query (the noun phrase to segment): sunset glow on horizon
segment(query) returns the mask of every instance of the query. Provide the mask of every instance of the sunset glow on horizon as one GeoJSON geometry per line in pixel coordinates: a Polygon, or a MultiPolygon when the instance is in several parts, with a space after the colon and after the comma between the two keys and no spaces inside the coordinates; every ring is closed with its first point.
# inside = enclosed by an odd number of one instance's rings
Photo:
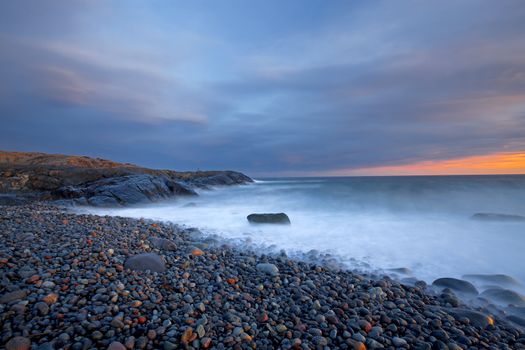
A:
{"type": "Polygon", "coordinates": [[[328,173],[325,175],[334,176],[356,175],[383,176],[420,175],[513,175],[525,174],[525,151],[514,153],[501,153],[452,159],[433,161],[421,161],[403,165],[385,166],[381,166],[357,169],[343,169],[328,173]]]}

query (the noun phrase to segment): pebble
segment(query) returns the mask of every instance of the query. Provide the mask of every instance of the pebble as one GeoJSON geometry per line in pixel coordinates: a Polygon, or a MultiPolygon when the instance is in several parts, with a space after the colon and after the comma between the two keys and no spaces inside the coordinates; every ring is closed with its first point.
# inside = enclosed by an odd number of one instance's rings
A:
{"type": "Polygon", "coordinates": [[[126,350],[126,348],[122,343],[115,341],[114,341],[110,343],[110,344],[107,348],[107,350],[126,350]]]}
{"type": "Polygon", "coordinates": [[[5,294],[0,297],[0,303],[3,304],[7,304],[13,301],[24,299],[28,293],[24,290],[15,290],[17,291],[10,292],[5,294]]]}
{"type": "Polygon", "coordinates": [[[5,349],[8,350],[29,350],[31,347],[31,342],[28,338],[19,336],[18,336],[9,340],[5,345],[5,349]]]}
{"type": "Polygon", "coordinates": [[[277,276],[279,273],[279,271],[276,265],[268,263],[259,263],[261,264],[257,264],[256,267],[259,271],[263,272],[271,276],[277,276]]]}
{"type": "Polygon", "coordinates": [[[394,346],[399,347],[404,347],[408,345],[407,341],[399,337],[393,337],[392,340],[394,346]]]}
{"type": "Polygon", "coordinates": [[[44,302],[37,302],[35,305],[35,309],[36,309],[39,315],[44,316],[48,314],[49,312],[49,306],[44,302]]]}

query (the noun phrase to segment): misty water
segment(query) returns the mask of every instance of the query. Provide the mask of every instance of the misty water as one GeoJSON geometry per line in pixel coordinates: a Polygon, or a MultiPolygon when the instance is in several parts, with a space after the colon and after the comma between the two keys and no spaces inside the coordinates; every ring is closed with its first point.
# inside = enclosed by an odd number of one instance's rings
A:
{"type": "Polygon", "coordinates": [[[412,275],[429,282],[439,277],[460,277],[464,274],[479,273],[504,273],[525,283],[525,222],[489,222],[472,220],[471,215],[481,212],[525,215],[525,176],[428,176],[424,177],[375,177],[262,179],[253,184],[199,191],[200,197],[181,198],[168,202],[136,208],[96,210],[100,214],[105,214],[165,220],[198,228],[206,234],[214,234],[241,242],[245,242],[264,251],[284,249],[289,255],[298,256],[313,249],[339,257],[340,261],[350,268],[373,271],[379,269],[406,267],[412,270],[412,275]],[[292,221],[292,226],[250,225],[245,218],[249,213],[286,212],[292,221]]]}

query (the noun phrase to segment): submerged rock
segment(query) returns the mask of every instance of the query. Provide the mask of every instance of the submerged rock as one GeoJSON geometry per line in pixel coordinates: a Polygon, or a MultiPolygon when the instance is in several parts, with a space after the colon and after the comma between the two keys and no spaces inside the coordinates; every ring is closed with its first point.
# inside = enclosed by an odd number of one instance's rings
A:
{"type": "Polygon", "coordinates": [[[490,283],[505,286],[520,286],[521,284],[516,280],[512,277],[507,275],[501,274],[468,274],[461,277],[465,279],[476,282],[490,283]]]}
{"type": "Polygon", "coordinates": [[[431,284],[438,287],[449,288],[457,292],[477,295],[478,292],[474,285],[467,281],[462,280],[454,278],[438,278],[431,284]]]}
{"type": "Polygon", "coordinates": [[[402,268],[393,268],[387,269],[387,271],[408,275],[412,274],[412,271],[408,268],[404,267],[400,267],[402,268]]]}
{"type": "Polygon", "coordinates": [[[495,213],[475,213],[471,218],[475,220],[492,221],[516,221],[525,222],[525,216],[495,213]]]}
{"type": "Polygon", "coordinates": [[[284,213],[263,213],[259,214],[255,213],[247,216],[247,220],[251,223],[260,224],[291,224],[289,217],[284,213]]]}
{"type": "Polygon", "coordinates": [[[471,324],[477,327],[484,328],[490,325],[494,325],[494,320],[489,316],[477,311],[461,308],[451,308],[447,310],[449,314],[451,314],[455,319],[459,320],[463,318],[467,318],[471,324]]]}
{"type": "Polygon", "coordinates": [[[155,272],[162,272],[166,271],[165,263],[163,258],[157,254],[153,253],[145,253],[139,254],[134,256],[127,259],[125,263],[125,268],[133,270],[142,271],[149,270],[155,272]]]}
{"type": "Polygon", "coordinates": [[[497,302],[516,305],[517,306],[525,306],[525,297],[514,291],[506,289],[492,288],[486,290],[481,293],[481,296],[491,299],[497,302]]]}

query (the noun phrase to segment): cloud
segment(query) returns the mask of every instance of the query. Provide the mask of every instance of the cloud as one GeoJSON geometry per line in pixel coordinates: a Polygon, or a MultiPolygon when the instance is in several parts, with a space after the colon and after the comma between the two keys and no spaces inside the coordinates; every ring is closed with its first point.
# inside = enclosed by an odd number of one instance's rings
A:
{"type": "Polygon", "coordinates": [[[519,1],[463,1],[452,5],[436,1],[403,1],[398,3],[384,2],[328,5],[313,2],[302,8],[301,2],[282,5],[282,12],[271,15],[280,8],[259,3],[260,11],[246,10],[245,4],[233,2],[229,11],[213,6],[132,3],[129,7],[101,2],[82,2],[81,11],[74,6],[53,6],[40,17],[28,14],[12,3],[0,5],[10,19],[0,25],[0,70],[4,83],[0,85],[0,113],[2,124],[0,147],[83,153],[153,166],[175,168],[231,168],[264,175],[355,172],[361,169],[377,169],[429,162],[438,162],[525,150],[525,48],[521,43],[525,33],[525,10],[519,1]]]}

